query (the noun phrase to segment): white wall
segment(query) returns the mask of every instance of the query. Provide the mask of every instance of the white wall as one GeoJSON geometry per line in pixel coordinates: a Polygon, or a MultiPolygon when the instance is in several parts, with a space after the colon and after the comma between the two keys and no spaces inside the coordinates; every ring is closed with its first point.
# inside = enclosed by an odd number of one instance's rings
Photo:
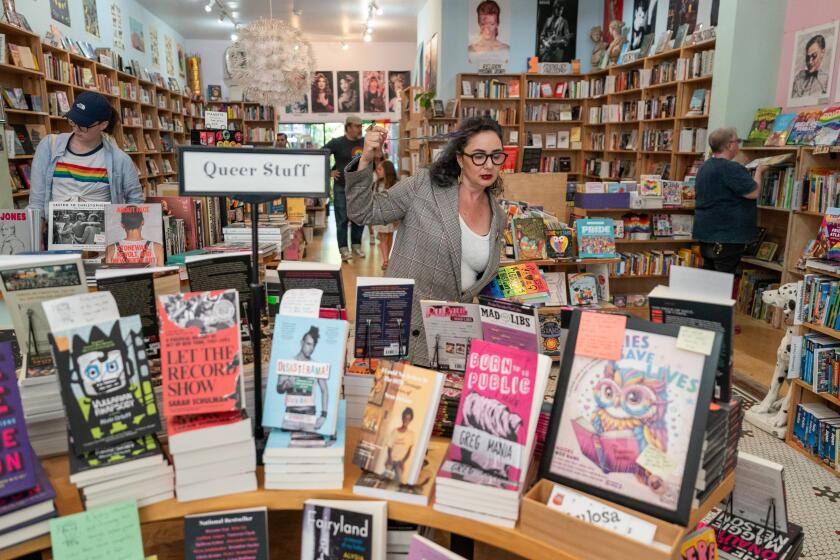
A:
{"type": "MultiPolygon", "coordinates": [[[[412,42],[373,42],[369,43],[350,42],[348,50],[343,50],[338,42],[313,42],[312,46],[317,70],[336,71],[352,70],[413,71],[416,57],[416,45],[412,42]]],[[[222,84],[223,96],[241,99],[241,90],[235,86],[231,87],[224,81],[223,66],[223,54],[229,43],[222,40],[187,40],[186,46],[188,54],[199,54],[202,58],[202,81],[205,91],[208,84],[222,84]]],[[[280,107],[279,114],[281,122],[343,122],[346,115],[342,113],[289,115],[280,107]]],[[[399,113],[359,113],[363,119],[384,119],[399,120],[399,113]]]]}

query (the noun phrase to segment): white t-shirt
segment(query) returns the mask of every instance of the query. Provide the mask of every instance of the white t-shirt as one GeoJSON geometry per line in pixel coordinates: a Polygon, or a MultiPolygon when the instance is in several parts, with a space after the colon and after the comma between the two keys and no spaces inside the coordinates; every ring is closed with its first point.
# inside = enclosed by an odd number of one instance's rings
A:
{"type": "Polygon", "coordinates": [[[111,202],[110,183],[106,163],[104,144],[85,154],[76,154],[71,151],[68,143],[66,151],[56,164],[53,176],[52,193],[52,201],[59,202],[69,201],[78,202],[111,202]]]}
{"type": "Polygon", "coordinates": [[[472,231],[459,214],[459,220],[461,232],[461,290],[464,291],[473,285],[483,273],[489,263],[490,253],[490,238],[489,233],[485,235],[479,235],[472,231]]]}

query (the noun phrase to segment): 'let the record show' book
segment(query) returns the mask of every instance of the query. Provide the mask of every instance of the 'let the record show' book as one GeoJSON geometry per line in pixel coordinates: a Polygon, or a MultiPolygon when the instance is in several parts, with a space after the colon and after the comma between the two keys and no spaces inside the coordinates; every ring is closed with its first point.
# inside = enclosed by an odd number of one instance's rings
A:
{"type": "Polygon", "coordinates": [[[265,405],[262,422],[264,426],[293,431],[306,431],[326,435],[335,434],[343,372],[347,334],[347,322],[342,320],[296,317],[278,315],[275,319],[275,325],[266,391],[265,405]]]}

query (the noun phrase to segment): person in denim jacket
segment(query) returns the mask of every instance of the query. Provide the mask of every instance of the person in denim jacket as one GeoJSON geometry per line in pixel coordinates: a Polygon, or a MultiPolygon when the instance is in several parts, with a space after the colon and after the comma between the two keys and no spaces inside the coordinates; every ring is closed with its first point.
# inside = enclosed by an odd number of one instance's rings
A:
{"type": "Polygon", "coordinates": [[[110,136],[118,120],[118,114],[111,106],[105,96],[95,92],[83,92],[76,97],[70,111],[65,114],[73,132],[51,135],[45,138],[38,144],[32,164],[29,207],[41,210],[46,218],[49,202],[77,201],[81,202],[144,203],[144,194],[135,164],[128,155],[121,150],[110,136]]]}

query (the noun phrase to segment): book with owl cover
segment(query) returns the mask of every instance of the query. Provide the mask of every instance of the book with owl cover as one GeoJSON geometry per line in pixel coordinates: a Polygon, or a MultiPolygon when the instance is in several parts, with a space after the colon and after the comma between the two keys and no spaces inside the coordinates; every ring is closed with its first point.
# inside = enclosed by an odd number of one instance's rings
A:
{"type": "Polygon", "coordinates": [[[158,432],[161,426],[146,356],[140,317],[134,315],[113,321],[71,329],[55,333],[51,337],[53,357],[58,373],[62,397],[72,437],[73,450],[78,454],[158,432]]]}
{"type": "Polygon", "coordinates": [[[451,443],[437,479],[446,479],[488,486],[503,490],[518,491],[522,489],[533,447],[537,420],[540,410],[552,360],[547,356],[476,339],[471,347],[451,443]]]}
{"type": "Polygon", "coordinates": [[[360,439],[353,455],[353,463],[365,470],[402,483],[412,485],[417,482],[436,415],[445,376],[438,372],[406,364],[382,361],[375,374],[375,381],[368,398],[361,425],[360,439]]]}
{"type": "Polygon", "coordinates": [[[708,355],[678,347],[679,326],[654,324],[632,318],[626,319],[626,328],[616,331],[613,336],[621,337],[620,357],[616,360],[589,357],[591,340],[578,338],[583,313],[575,311],[569,330],[568,352],[564,355],[540,473],[543,477],[671,522],[684,525],[688,522],[701,455],[707,414],[713,391],[715,366],[722,338],[715,332],[708,355]]]}
{"type": "Polygon", "coordinates": [[[262,423],[265,426],[291,431],[305,431],[330,436],[336,433],[340,395],[343,377],[348,326],[346,321],[337,319],[325,319],[276,315],[262,423]]]}
{"type": "Polygon", "coordinates": [[[163,411],[167,417],[239,410],[245,409],[243,384],[238,291],[234,289],[163,295],[158,298],[158,314],[160,321],[160,347],[163,411]]]}
{"type": "Polygon", "coordinates": [[[514,239],[514,251],[516,260],[538,260],[546,258],[546,244],[545,225],[543,219],[539,217],[530,217],[526,218],[512,218],[512,224],[514,239]]]}

